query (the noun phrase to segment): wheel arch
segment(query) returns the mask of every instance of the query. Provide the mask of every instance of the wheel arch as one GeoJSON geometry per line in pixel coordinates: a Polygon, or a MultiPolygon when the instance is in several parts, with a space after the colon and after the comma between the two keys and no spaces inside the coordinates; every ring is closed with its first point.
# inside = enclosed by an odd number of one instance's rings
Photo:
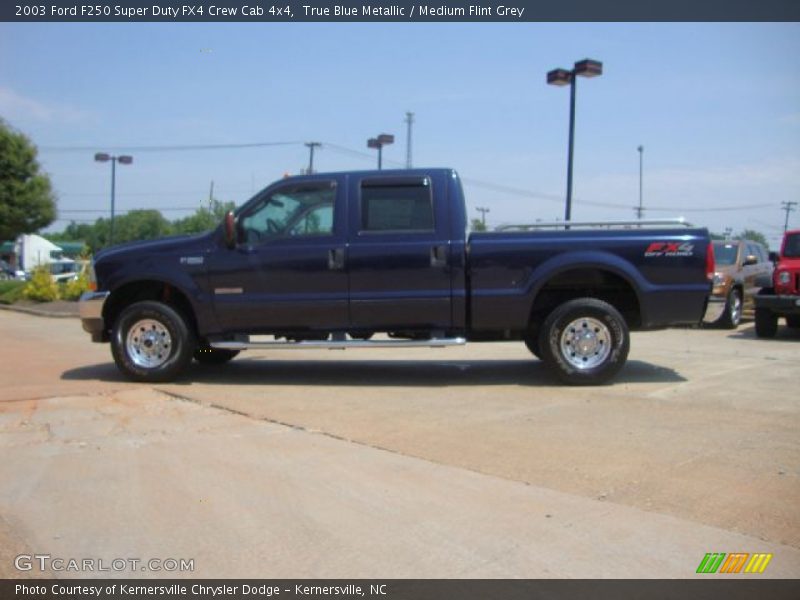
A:
{"type": "Polygon", "coordinates": [[[122,311],[133,303],[148,300],[163,302],[178,311],[186,320],[191,331],[196,334],[198,330],[197,316],[189,295],[183,289],[172,282],[165,279],[154,277],[128,280],[117,285],[111,292],[103,307],[103,317],[106,331],[110,330],[122,311]]]}
{"type": "Polygon", "coordinates": [[[530,294],[529,329],[536,329],[553,309],[564,302],[581,297],[593,297],[603,300],[617,309],[623,317],[630,329],[637,329],[643,322],[640,275],[629,264],[614,257],[614,261],[597,261],[595,255],[595,260],[590,262],[577,258],[565,264],[555,265],[544,274],[530,294]]]}

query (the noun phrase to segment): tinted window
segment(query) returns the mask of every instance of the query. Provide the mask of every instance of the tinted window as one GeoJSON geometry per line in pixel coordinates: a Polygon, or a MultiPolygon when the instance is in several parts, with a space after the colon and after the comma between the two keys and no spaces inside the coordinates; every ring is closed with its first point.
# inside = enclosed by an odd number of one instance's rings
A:
{"type": "Polygon", "coordinates": [[[791,234],[786,237],[783,253],[785,257],[790,258],[800,258],[800,234],[791,234]]]}
{"type": "Polygon", "coordinates": [[[715,262],[717,265],[726,266],[732,265],[736,263],[738,250],[738,244],[721,242],[715,242],[713,246],[715,262]]]}
{"type": "Polygon", "coordinates": [[[361,193],[361,231],[429,231],[434,229],[434,219],[430,185],[420,182],[415,184],[379,185],[362,184],[361,193]]]}
{"type": "Polygon", "coordinates": [[[333,210],[335,194],[335,188],[332,182],[315,183],[311,184],[299,184],[278,189],[265,196],[243,214],[240,219],[242,236],[247,243],[256,243],[282,237],[294,236],[329,235],[333,232],[333,210]]]}

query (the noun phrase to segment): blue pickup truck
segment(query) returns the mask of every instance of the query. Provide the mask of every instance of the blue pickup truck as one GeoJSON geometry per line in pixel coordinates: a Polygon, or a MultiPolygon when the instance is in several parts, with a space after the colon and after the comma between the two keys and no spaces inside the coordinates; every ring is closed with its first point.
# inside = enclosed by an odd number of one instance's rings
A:
{"type": "Polygon", "coordinates": [[[80,307],[83,327],[96,342],[110,342],[114,360],[125,376],[138,381],[167,381],[179,375],[193,359],[202,364],[221,364],[247,348],[438,347],[465,343],[520,340],[566,384],[597,384],[609,381],[625,363],[629,349],[629,331],[699,323],[704,313],[715,266],[707,230],[683,227],[566,228],[547,230],[518,227],[495,232],[470,233],[461,182],[451,168],[331,173],[285,178],[266,188],[224,219],[217,229],[205,234],[115,246],[99,253],[92,264],[92,291],[82,297],[80,307]]]}

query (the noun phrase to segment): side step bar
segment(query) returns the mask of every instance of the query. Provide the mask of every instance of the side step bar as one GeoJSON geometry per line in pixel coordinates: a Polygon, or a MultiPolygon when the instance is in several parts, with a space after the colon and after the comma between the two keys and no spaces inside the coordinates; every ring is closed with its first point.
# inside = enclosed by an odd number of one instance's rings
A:
{"type": "Polygon", "coordinates": [[[337,349],[360,348],[422,348],[426,347],[435,348],[465,345],[466,338],[458,337],[456,338],[434,338],[423,340],[394,340],[390,339],[368,340],[356,340],[352,339],[334,340],[275,341],[254,342],[241,340],[223,341],[216,341],[209,343],[212,348],[234,350],[257,349],[337,349]]]}

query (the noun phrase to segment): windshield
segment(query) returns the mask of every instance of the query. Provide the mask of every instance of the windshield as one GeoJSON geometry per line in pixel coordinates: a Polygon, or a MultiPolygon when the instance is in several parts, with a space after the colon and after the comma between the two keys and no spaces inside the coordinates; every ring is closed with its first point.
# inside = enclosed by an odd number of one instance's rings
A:
{"type": "Polygon", "coordinates": [[[738,245],[736,244],[721,242],[714,242],[714,257],[716,265],[723,266],[729,266],[735,264],[736,262],[738,250],[738,245]]]}
{"type": "Polygon", "coordinates": [[[783,255],[788,258],[800,258],[800,233],[796,233],[794,234],[788,235],[785,241],[783,255]]]}

